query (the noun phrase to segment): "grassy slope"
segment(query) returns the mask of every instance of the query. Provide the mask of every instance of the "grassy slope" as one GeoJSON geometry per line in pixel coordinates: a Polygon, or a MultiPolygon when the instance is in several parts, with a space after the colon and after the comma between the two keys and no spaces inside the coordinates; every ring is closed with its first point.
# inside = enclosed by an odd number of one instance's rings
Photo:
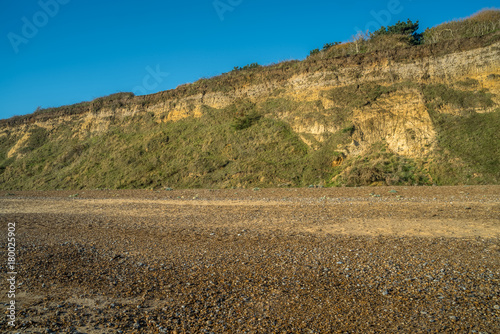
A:
{"type": "MultiPolygon", "coordinates": [[[[477,114],[467,108],[491,106],[491,95],[486,92],[467,92],[440,85],[416,85],[409,83],[383,87],[370,83],[355,89],[349,86],[329,92],[340,106],[344,103],[346,107],[313,113],[308,116],[321,123],[327,116],[343,124],[338,132],[327,134],[325,141],[314,150],[305,145],[288,124],[275,116],[284,109],[292,115],[303,115],[312,102],[295,102],[281,98],[272,98],[257,105],[243,101],[220,110],[206,108],[201,119],[190,118],[175,122],[156,123],[150,114],[118,122],[103,134],[80,140],[75,139],[70,128],[62,124],[47,136],[46,129],[32,128],[33,134],[23,148],[25,158],[3,160],[0,178],[4,188],[12,189],[106,188],[139,188],[167,186],[181,188],[199,188],[289,186],[306,186],[310,184],[357,186],[375,184],[414,184],[499,183],[500,111],[487,114],[477,114]],[[341,166],[332,167],[332,162],[340,153],[335,151],[338,144],[350,143],[353,130],[349,118],[351,109],[374,101],[385,94],[404,89],[409,85],[418,88],[426,99],[438,133],[439,154],[417,161],[399,156],[387,150],[383,142],[375,144],[365,155],[349,157],[341,166]],[[455,116],[439,113],[433,110],[446,104],[464,107],[465,116],[455,116]]],[[[10,147],[13,141],[4,137],[0,145],[10,147]]]]}

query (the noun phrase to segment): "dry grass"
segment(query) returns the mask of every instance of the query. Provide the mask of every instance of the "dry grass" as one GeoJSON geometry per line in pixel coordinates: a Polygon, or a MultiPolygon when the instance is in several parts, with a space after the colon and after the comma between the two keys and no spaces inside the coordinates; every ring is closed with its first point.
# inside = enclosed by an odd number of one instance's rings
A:
{"type": "Polygon", "coordinates": [[[481,11],[467,18],[451,21],[426,30],[424,33],[424,39],[425,43],[436,43],[448,40],[454,40],[462,38],[468,38],[482,36],[498,31],[500,28],[500,10],[496,9],[490,9],[481,11]]]}

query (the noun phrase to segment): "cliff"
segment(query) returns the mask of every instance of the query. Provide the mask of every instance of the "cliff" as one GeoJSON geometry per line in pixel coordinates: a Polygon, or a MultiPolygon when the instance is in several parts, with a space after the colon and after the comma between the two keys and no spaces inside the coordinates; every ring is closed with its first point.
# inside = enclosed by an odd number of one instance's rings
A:
{"type": "Polygon", "coordinates": [[[349,43],[332,47],[303,61],[291,61],[269,66],[237,70],[211,79],[203,79],[173,90],[146,96],[121,93],[71,106],[42,110],[30,115],[0,121],[0,183],[2,189],[117,188],[148,187],[204,187],[208,188],[328,185],[363,185],[498,184],[500,177],[500,32],[495,30],[476,36],[442,41],[415,46],[407,45],[371,50],[368,41],[365,52],[348,53],[349,43]]]}

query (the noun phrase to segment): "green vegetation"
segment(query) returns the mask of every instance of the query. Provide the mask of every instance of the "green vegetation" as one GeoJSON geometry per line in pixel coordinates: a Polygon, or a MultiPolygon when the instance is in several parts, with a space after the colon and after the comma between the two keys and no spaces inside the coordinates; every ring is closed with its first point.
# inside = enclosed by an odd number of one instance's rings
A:
{"type": "Polygon", "coordinates": [[[406,22],[398,21],[395,25],[387,27],[387,28],[383,26],[378,30],[370,34],[370,39],[378,38],[384,36],[395,35],[399,35],[407,38],[410,44],[417,45],[421,43],[422,34],[420,34],[417,32],[419,28],[419,23],[417,20],[414,24],[409,18],[406,22]]]}
{"type": "Polygon", "coordinates": [[[346,133],[351,135],[353,134],[355,130],[355,126],[354,125],[350,125],[352,126],[349,126],[341,130],[342,133],[346,133]]]}
{"type": "Polygon", "coordinates": [[[262,66],[257,63],[254,63],[246,65],[243,67],[234,67],[233,71],[239,71],[250,70],[255,69],[260,67],[262,66]]]}
{"type": "Polygon", "coordinates": [[[466,38],[478,37],[483,36],[497,32],[500,30],[500,10],[484,10],[468,18],[444,23],[435,27],[426,29],[423,35],[424,42],[427,44],[436,43],[446,41],[451,41],[466,38]]]}
{"type": "Polygon", "coordinates": [[[320,53],[320,50],[318,49],[314,49],[310,51],[310,56],[312,56],[316,55],[320,53]]]}
{"type": "Polygon", "coordinates": [[[268,186],[285,180],[296,186],[300,185],[302,171],[306,163],[307,147],[286,123],[264,117],[258,121],[258,126],[246,127],[235,130],[231,125],[237,105],[219,110],[210,108],[201,119],[190,119],[160,124],[151,121],[146,115],[125,124],[117,124],[103,134],[80,141],[67,138],[51,138],[40,147],[30,152],[22,159],[9,162],[0,176],[0,182],[12,188],[27,188],[48,189],[89,187],[94,188],[137,188],[169,186],[177,188],[195,187],[268,186]]]}
{"type": "Polygon", "coordinates": [[[439,108],[445,105],[451,105],[455,107],[463,109],[465,111],[472,108],[485,107],[491,107],[495,104],[492,100],[492,94],[484,90],[476,91],[470,91],[456,90],[445,85],[441,84],[425,85],[422,90],[426,100],[430,109],[434,110],[435,108],[439,108]]]}
{"type": "Polygon", "coordinates": [[[332,177],[338,173],[339,169],[332,166],[332,162],[336,160],[337,157],[341,157],[343,154],[337,151],[337,146],[347,144],[352,142],[351,133],[340,131],[330,135],[319,149],[310,153],[307,159],[309,161],[308,165],[304,168],[304,180],[301,184],[306,185],[312,184],[325,185],[330,184],[332,177]]]}
{"type": "Polygon", "coordinates": [[[324,44],[322,51],[325,51],[331,48],[332,47],[342,44],[341,42],[335,42],[333,43],[328,43],[324,44]]]}
{"type": "MultiPolygon", "coordinates": [[[[500,115],[499,111],[483,114],[475,113],[474,108],[490,108],[494,106],[493,95],[484,90],[474,91],[457,90],[442,84],[434,84],[422,86],[422,93],[427,103],[428,109],[438,133],[438,149],[435,160],[430,170],[436,183],[442,185],[448,185],[460,183],[467,184],[498,183],[500,179],[500,115]],[[438,111],[445,106],[451,106],[460,110],[460,115],[449,115],[438,111]]],[[[475,85],[475,82],[467,81],[466,85],[475,85]]],[[[464,87],[464,82],[458,84],[464,87]]]]}
{"type": "MultiPolygon", "coordinates": [[[[50,132],[38,126],[31,127],[28,138],[20,149],[21,157],[7,159],[7,152],[20,137],[0,136],[0,181],[5,189],[116,188],[203,188],[291,186],[306,186],[310,184],[332,186],[457,184],[499,183],[500,179],[500,131],[500,111],[484,114],[475,113],[474,108],[491,108],[494,104],[492,94],[484,90],[470,91],[439,84],[420,85],[406,82],[386,86],[370,82],[363,84],[346,86],[324,91],[323,97],[334,102],[336,106],[326,110],[319,101],[299,102],[281,97],[268,99],[258,103],[243,99],[221,110],[203,106],[202,118],[187,118],[176,122],[156,123],[150,113],[141,113],[134,117],[114,122],[106,132],[79,138],[68,125],[61,124],[50,132]],[[426,102],[438,135],[436,153],[418,160],[407,158],[390,151],[382,140],[360,155],[345,156],[338,148],[350,144],[358,129],[352,118],[353,110],[366,108],[382,97],[408,88],[419,92],[426,102]],[[325,132],[320,142],[313,135],[295,133],[288,124],[298,118],[305,124],[336,124],[339,130],[335,132],[325,132]],[[445,106],[450,106],[462,111],[462,117],[439,112],[445,106]],[[310,141],[310,146],[305,145],[300,136],[310,141]]],[[[469,80],[456,85],[474,88],[476,83],[469,80]]]]}
{"type": "MultiPolygon", "coordinates": [[[[358,34],[351,42],[326,44],[322,50],[316,48],[310,52],[309,60],[326,59],[336,58],[368,53],[378,51],[384,51],[433,44],[441,42],[452,41],[456,42],[462,39],[471,38],[476,38],[484,36],[490,36],[490,38],[482,41],[483,44],[491,43],[498,40],[498,33],[500,30],[500,10],[494,9],[482,11],[466,19],[448,22],[432,28],[428,28],[422,33],[418,33],[419,27],[419,21],[414,22],[409,19],[405,22],[398,21],[396,24],[386,27],[382,27],[378,30],[373,32],[368,32],[368,35],[358,34]]],[[[452,50],[457,48],[457,45],[443,45],[445,50],[451,48],[446,52],[453,52],[452,50]]]]}
{"type": "Polygon", "coordinates": [[[235,115],[231,125],[235,130],[242,130],[246,129],[250,127],[261,119],[262,115],[257,112],[255,104],[248,100],[244,100],[239,102],[233,106],[232,111],[235,115]]]}
{"type": "Polygon", "coordinates": [[[338,174],[333,180],[333,185],[359,186],[382,185],[430,185],[431,183],[428,173],[426,172],[422,163],[395,154],[389,151],[384,143],[380,142],[375,144],[362,156],[355,157],[347,161],[342,167],[338,169],[338,174]]]}
{"type": "Polygon", "coordinates": [[[4,124],[7,125],[12,125],[37,121],[44,121],[56,117],[68,116],[82,114],[88,112],[95,112],[103,108],[107,108],[114,110],[129,105],[134,99],[134,93],[117,93],[107,96],[98,98],[88,102],[83,102],[71,105],[63,106],[59,107],[42,109],[39,106],[34,113],[22,116],[15,116],[6,120],[0,120],[0,126],[4,124]]]}
{"type": "Polygon", "coordinates": [[[24,146],[20,151],[21,153],[25,153],[30,152],[40,147],[46,142],[47,138],[47,133],[48,133],[46,129],[36,126],[35,126],[30,129],[28,139],[24,146]]]}
{"type": "Polygon", "coordinates": [[[257,112],[253,111],[250,112],[238,117],[235,118],[232,124],[232,127],[237,130],[242,130],[248,128],[258,121],[261,117],[257,112]]]}
{"type": "Polygon", "coordinates": [[[332,89],[323,93],[323,96],[331,100],[333,100],[337,103],[349,108],[360,108],[368,105],[374,102],[383,95],[388,94],[397,90],[397,86],[391,86],[389,87],[380,85],[376,83],[371,82],[361,85],[351,85],[332,89]]]}
{"type": "Polygon", "coordinates": [[[444,114],[435,114],[435,124],[439,132],[438,138],[440,151],[436,153],[437,158],[431,170],[438,184],[448,185],[460,183],[465,184],[498,184],[500,180],[500,108],[494,112],[484,114],[474,113],[464,116],[456,116],[444,114]]]}
{"type": "Polygon", "coordinates": [[[371,52],[381,50],[385,50],[421,44],[422,34],[418,33],[419,24],[417,20],[414,24],[409,18],[406,23],[398,21],[395,25],[387,27],[382,27],[377,31],[369,33],[368,36],[360,35],[356,36],[352,42],[346,43],[337,42],[333,43],[328,43],[324,45],[322,50],[316,49],[310,51],[310,57],[321,54],[322,58],[328,58],[343,57],[355,54],[371,52]]]}

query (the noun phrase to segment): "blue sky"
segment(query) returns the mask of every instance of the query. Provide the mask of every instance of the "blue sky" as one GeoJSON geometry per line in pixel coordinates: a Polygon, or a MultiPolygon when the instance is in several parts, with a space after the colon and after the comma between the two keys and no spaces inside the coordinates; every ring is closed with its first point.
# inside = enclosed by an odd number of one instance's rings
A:
{"type": "Polygon", "coordinates": [[[184,83],[230,71],[233,67],[255,62],[264,65],[285,60],[305,58],[311,49],[320,48],[325,42],[348,41],[360,29],[374,30],[383,23],[392,24],[408,18],[420,21],[421,28],[430,27],[449,20],[466,17],[484,8],[493,8],[497,1],[477,0],[473,1],[381,0],[322,1],[208,0],[164,1],[156,0],[131,1],[83,0],[0,0],[0,118],[31,113],[39,106],[43,108],[75,103],[122,91],[131,91],[137,94],[152,93],[173,88],[184,83]]]}

